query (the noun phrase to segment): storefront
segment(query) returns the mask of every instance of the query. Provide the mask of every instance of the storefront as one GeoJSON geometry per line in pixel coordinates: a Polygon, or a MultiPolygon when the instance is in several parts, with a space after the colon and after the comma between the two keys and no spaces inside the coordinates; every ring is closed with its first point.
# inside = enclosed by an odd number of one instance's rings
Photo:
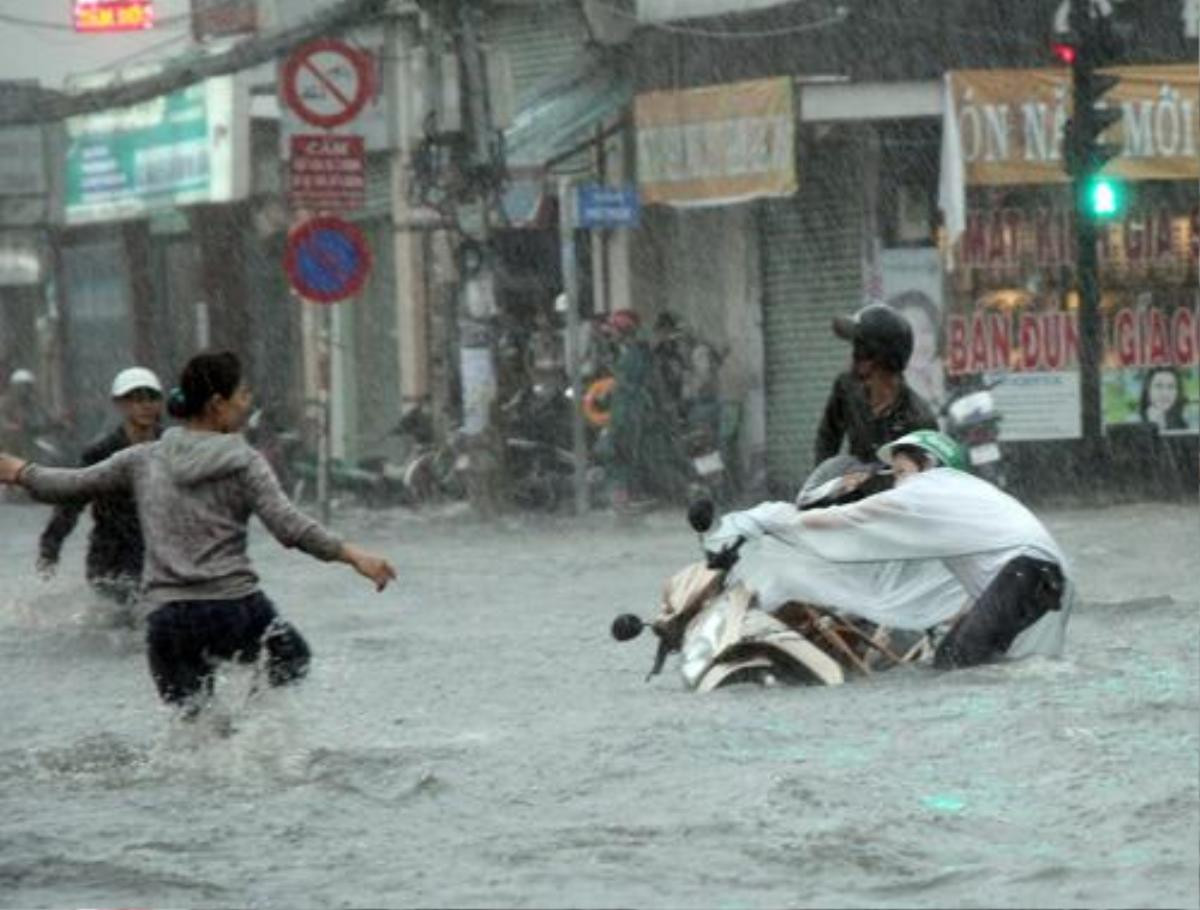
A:
{"type": "MultiPolygon", "coordinates": [[[[52,329],[55,315],[51,275],[51,248],[47,231],[52,205],[52,188],[47,161],[53,143],[49,127],[0,127],[0,388],[5,385],[14,368],[31,368],[39,378],[38,389],[44,405],[57,412],[62,404],[56,366],[59,352],[52,329]]],[[[35,87],[7,85],[7,92],[37,91],[35,87]]]]}
{"type": "Polygon", "coordinates": [[[798,190],[795,104],[791,79],[783,77],[688,89],[640,93],[635,101],[636,174],[644,206],[642,226],[633,236],[630,258],[638,307],[648,316],[667,310],[716,349],[727,352],[720,370],[720,395],[738,428],[742,469],[750,475],[790,473],[794,467],[786,437],[796,412],[796,385],[789,380],[789,363],[795,364],[795,339],[805,331],[795,323],[803,305],[797,295],[795,238],[803,231],[798,190]]]}
{"type": "MultiPolygon", "coordinates": [[[[1059,155],[1071,75],[1065,70],[951,72],[942,177],[959,171],[963,192],[957,213],[943,192],[948,226],[962,226],[949,253],[949,310],[944,328],[945,370],[951,382],[982,375],[1003,380],[994,393],[1003,412],[1002,440],[1022,444],[1074,440],[1082,437],[1077,293],[1073,290],[1076,251],[1075,212],[1059,155]]],[[[1194,65],[1115,68],[1122,81],[1111,93],[1123,116],[1108,137],[1124,149],[1104,172],[1119,181],[1124,209],[1102,223],[1097,245],[1103,324],[1101,411],[1110,443],[1138,433],[1129,427],[1156,428],[1162,453],[1194,470],[1196,438],[1200,431],[1200,324],[1197,283],[1200,218],[1196,188],[1200,170],[1197,95],[1200,79],[1194,65]]]]}
{"type": "Polygon", "coordinates": [[[63,211],[64,226],[58,233],[58,281],[62,307],[67,389],[81,439],[100,429],[110,418],[106,391],[116,368],[142,362],[169,377],[193,351],[210,344],[230,345],[247,355],[247,300],[243,280],[248,268],[243,248],[244,218],[236,203],[247,195],[249,182],[249,122],[246,86],[240,77],[228,76],[208,80],[135,106],[71,118],[66,122],[63,211]]]}

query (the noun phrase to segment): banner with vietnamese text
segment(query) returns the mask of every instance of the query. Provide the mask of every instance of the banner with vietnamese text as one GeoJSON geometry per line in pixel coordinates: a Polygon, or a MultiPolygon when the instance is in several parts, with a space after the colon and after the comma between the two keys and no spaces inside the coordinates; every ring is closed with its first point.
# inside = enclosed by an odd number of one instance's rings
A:
{"type": "MultiPolygon", "coordinates": [[[[950,313],[946,327],[946,371],[951,377],[978,374],[1005,377],[994,393],[1003,415],[1002,438],[1008,440],[1076,438],[1080,435],[1078,363],[1080,338],[1076,311],[1055,304],[1045,305],[1024,291],[1007,290],[984,293],[972,306],[950,313]]],[[[1197,433],[1200,427],[1200,317],[1195,290],[1178,288],[1110,296],[1103,320],[1103,411],[1106,423],[1156,422],[1164,433],[1197,433]]]]}
{"type": "Polygon", "coordinates": [[[637,95],[635,102],[638,176],[643,202],[700,205],[727,204],[759,198],[791,195],[797,188],[795,160],[795,115],[790,77],[757,80],[676,91],[659,91],[637,95]]]}
{"type": "MultiPolygon", "coordinates": [[[[955,120],[945,134],[958,136],[965,185],[1031,184],[1068,181],[1062,162],[1062,135],[1072,111],[1072,75],[1068,68],[1049,69],[1003,69],[955,71],[949,74],[949,102],[944,116],[955,120]]],[[[1107,174],[1131,180],[1194,180],[1200,177],[1200,125],[1197,108],[1200,103],[1200,69],[1194,64],[1116,67],[1102,71],[1119,76],[1121,81],[1104,96],[1123,116],[1103,137],[1121,147],[1123,152],[1105,168],[1107,174]]]]}

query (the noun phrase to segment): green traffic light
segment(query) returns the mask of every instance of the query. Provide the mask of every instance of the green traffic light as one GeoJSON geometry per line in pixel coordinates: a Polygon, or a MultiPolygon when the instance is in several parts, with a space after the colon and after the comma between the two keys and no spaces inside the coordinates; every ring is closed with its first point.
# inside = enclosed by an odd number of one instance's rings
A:
{"type": "Polygon", "coordinates": [[[1110,179],[1101,177],[1094,180],[1088,188],[1088,197],[1089,209],[1092,215],[1099,217],[1111,216],[1117,214],[1121,206],[1121,197],[1118,185],[1110,179]]]}

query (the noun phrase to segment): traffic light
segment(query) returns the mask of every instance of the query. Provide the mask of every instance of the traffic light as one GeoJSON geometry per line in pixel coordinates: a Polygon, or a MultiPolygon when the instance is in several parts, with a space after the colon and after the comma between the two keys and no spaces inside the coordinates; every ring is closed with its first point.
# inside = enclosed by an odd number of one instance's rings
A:
{"type": "Polygon", "coordinates": [[[1065,128],[1063,156],[1068,174],[1074,177],[1084,177],[1099,172],[1113,158],[1120,154],[1120,145],[1099,141],[1106,130],[1121,119],[1122,114],[1118,108],[1109,107],[1103,96],[1120,82],[1119,77],[1101,73],[1079,62],[1087,54],[1081,50],[1074,68],[1074,111],[1065,128]]]}
{"type": "Polygon", "coordinates": [[[1115,60],[1121,52],[1120,43],[1112,26],[1111,5],[1090,0],[1073,0],[1069,12],[1070,29],[1067,35],[1055,43],[1055,53],[1072,67],[1073,115],[1066,123],[1063,139],[1063,159],[1066,172],[1080,185],[1080,208],[1082,214],[1098,217],[1114,214],[1119,207],[1120,193],[1118,185],[1108,178],[1099,179],[1099,174],[1110,160],[1120,154],[1121,146],[1101,141],[1103,134],[1122,117],[1119,107],[1110,107],[1105,95],[1120,82],[1119,77],[1097,71],[1115,60]]]}
{"type": "Polygon", "coordinates": [[[1066,40],[1052,42],[1051,48],[1053,54],[1064,64],[1068,66],[1073,65],[1076,58],[1076,50],[1075,45],[1066,40]]]}
{"type": "Polygon", "coordinates": [[[1086,182],[1084,187],[1086,208],[1087,213],[1096,218],[1104,218],[1116,215],[1123,209],[1124,195],[1122,185],[1114,179],[1104,176],[1095,176],[1086,182]]]}

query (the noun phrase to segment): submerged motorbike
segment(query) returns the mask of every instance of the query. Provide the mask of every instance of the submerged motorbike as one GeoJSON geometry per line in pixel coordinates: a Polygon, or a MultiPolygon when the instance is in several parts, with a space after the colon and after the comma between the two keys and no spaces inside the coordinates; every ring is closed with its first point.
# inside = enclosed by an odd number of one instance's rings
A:
{"type": "MultiPolygon", "coordinates": [[[[669,654],[680,653],[680,669],[686,688],[701,693],[742,681],[765,685],[838,685],[850,679],[925,659],[934,652],[929,635],[885,628],[861,619],[842,616],[818,605],[791,601],[767,612],[756,605],[756,593],[741,582],[728,583],[728,576],[746,539],[741,539],[674,574],[665,585],[656,615],[648,622],[633,614],[621,614],[612,623],[611,634],[620,642],[634,639],[647,627],[658,637],[658,648],[648,680],[661,671],[669,654]]],[[[813,473],[801,494],[803,509],[838,504],[869,495],[880,469],[852,459],[832,459],[813,473]]],[[[694,530],[703,535],[712,525],[716,512],[711,500],[700,500],[689,509],[688,520],[694,530]]]]}

